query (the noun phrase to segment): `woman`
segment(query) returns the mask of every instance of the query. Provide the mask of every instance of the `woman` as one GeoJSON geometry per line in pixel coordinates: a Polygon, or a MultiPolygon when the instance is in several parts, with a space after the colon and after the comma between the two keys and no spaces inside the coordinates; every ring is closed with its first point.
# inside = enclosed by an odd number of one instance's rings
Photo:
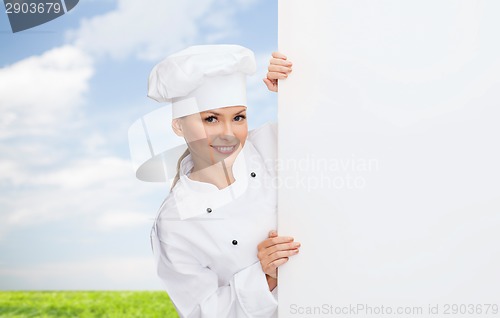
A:
{"type": "MultiPolygon", "coordinates": [[[[276,188],[272,186],[277,174],[274,163],[276,155],[276,125],[268,124],[248,133],[246,114],[246,76],[255,72],[255,59],[251,50],[235,45],[208,45],[191,47],[170,56],[155,67],[150,76],[148,95],[158,101],[171,101],[173,114],[172,127],[175,133],[186,140],[188,151],[179,159],[178,174],[171,190],[161,207],[151,232],[152,247],[157,261],[158,273],[164,283],[165,288],[181,317],[275,317],[277,305],[277,268],[298,252],[300,244],[291,237],[276,236],[276,188]]],[[[277,78],[285,78],[291,69],[285,57],[275,52],[269,68],[268,77],[264,81],[270,90],[277,91],[277,78]]]]}

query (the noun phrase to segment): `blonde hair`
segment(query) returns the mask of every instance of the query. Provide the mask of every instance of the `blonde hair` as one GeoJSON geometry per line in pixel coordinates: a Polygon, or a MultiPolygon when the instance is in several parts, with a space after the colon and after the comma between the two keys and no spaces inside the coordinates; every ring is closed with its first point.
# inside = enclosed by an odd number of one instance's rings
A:
{"type": "Polygon", "coordinates": [[[176,170],[177,172],[175,177],[174,178],[170,191],[174,188],[180,178],[180,167],[182,160],[190,154],[189,149],[188,147],[183,154],[180,157],[177,163],[176,170]]]}

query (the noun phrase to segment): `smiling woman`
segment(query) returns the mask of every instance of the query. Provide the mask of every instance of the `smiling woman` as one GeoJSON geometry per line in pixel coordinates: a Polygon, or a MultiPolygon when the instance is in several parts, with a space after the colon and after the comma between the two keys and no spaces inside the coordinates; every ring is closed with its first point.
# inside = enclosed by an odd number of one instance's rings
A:
{"type": "Polygon", "coordinates": [[[184,137],[189,147],[189,152],[194,163],[194,168],[189,174],[190,179],[202,182],[207,181],[215,185],[220,189],[224,188],[234,182],[234,177],[231,169],[228,170],[226,166],[232,166],[234,159],[244,146],[248,133],[248,127],[246,119],[246,106],[231,106],[203,112],[186,116],[173,120],[172,127],[175,133],[179,136],[184,137]],[[213,173],[213,168],[224,168],[224,175],[213,173]]]}
{"type": "MultiPolygon", "coordinates": [[[[253,73],[256,67],[253,51],[237,45],[208,45],[191,47],[170,56],[154,67],[149,79],[149,96],[158,101],[172,103],[172,130],[186,141],[187,149],[177,162],[177,174],[170,192],[160,208],[151,232],[151,242],[157,265],[158,274],[181,317],[253,317],[268,318],[276,316],[277,302],[277,268],[298,252],[299,243],[293,241],[293,237],[279,237],[276,232],[276,189],[273,182],[276,176],[276,125],[268,124],[249,132],[247,123],[246,76],[253,73]]],[[[272,87],[271,78],[264,81],[272,87]]]]}

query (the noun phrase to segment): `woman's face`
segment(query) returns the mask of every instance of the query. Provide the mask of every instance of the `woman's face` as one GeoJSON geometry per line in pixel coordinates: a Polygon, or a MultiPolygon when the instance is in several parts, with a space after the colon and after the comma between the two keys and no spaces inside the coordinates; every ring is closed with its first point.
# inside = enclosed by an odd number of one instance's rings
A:
{"type": "Polygon", "coordinates": [[[243,147],[248,134],[248,129],[246,117],[246,106],[231,106],[210,110],[176,119],[172,120],[172,126],[177,135],[184,137],[188,145],[196,169],[202,169],[221,161],[225,160],[226,165],[231,165],[239,152],[243,147]]]}

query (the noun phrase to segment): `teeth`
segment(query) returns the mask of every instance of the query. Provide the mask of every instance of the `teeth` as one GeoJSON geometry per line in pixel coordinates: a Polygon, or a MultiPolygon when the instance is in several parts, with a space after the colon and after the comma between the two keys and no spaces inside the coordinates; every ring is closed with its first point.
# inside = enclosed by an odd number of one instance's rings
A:
{"type": "Polygon", "coordinates": [[[215,147],[218,151],[223,152],[231,152],[234,148],[234,146],[230,146],[228,147],[215,147]]]}

